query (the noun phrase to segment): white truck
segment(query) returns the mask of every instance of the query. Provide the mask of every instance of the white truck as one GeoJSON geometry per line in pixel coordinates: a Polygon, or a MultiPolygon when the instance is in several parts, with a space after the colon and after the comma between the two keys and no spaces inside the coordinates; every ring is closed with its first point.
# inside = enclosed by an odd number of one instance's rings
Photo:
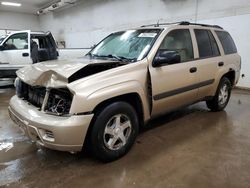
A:
{"type": "Polygon", "coordinates": [[[28,65],[39,62],[51,60],[60,59],[75,58],[84,56],[90,49],[88,48],[66,49],[58,49],[55,40],[50,32],[45,33],[43,32],[32,32],[28,30],[20,31],[14,32],[8,35],[0,36],[0,78],[12,78],[16,77],[16,71],[21,68],[28,65]]]}

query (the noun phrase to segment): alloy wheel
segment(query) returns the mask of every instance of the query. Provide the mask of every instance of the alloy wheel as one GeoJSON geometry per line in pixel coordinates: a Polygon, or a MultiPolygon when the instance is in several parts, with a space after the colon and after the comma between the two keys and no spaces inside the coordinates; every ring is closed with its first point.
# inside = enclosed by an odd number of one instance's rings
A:
{"type": "Polygon", "coordinates": [[[105,128],[103,137],[105,146],[109,149],[112,150],[118,150],[123,147],[127,143],[129,136],[130,136],[132,127],[130,119],[125,115],[123,114],[119,114],[110,118],[110,119],[106,125],[105,128]]]}

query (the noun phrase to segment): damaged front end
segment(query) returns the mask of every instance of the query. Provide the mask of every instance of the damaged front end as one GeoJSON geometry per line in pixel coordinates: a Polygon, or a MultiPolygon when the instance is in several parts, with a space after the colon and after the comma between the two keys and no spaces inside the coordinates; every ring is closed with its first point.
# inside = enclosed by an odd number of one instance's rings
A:
{"type": "Polygon", "coordinates": [[[17,79],[15,83],[16,87],[16,93],[18,97],[22,99],[27,101],[30,104],[36,107],[37,107],[38,110],[49,114],[61,116],[63,115],[64,116],[69,114],[73,96],[71,92],[66,88],[46,88],[42,86],[31,86],[25,83],[18,78],[17,79]]]}
{"type": "Polygon", "coordinates": [[[82,58],[74,60],[54,61],[44,62],[25,67],[17,71],[17,77],[15,83],[16,91],[16,95],[11,98],[8,110],[11,118],[24,132],[28,137],[39,145],[52,149],[64,151],[81,151],[90,124],[94,116],[91,104],[87,99],[88,95],[99,90],[108,84],[113,84],[104,81],[109,80],[119,73],[110,69],[124,70],[117,68],[129,63],[110,60],[82,58]]]}
{"type": "Polygon", "coordinates": [[[43,86],[49,88],[54,88],[65,87],[67,84],[82,78],[96,74],[111,69],[121,66],[125,65],[128,63],[106,60],[90,59],[86,57],[84,58],[75,60],[53,61],[44,62],[32,65],[21,69],[17,71],[17,76],[24,82],[30,85],[35,86],[43,86]]]}
{"type": "Polygon", "coordinates": [[[61,65],[59,67],[59,62],[55,63],[51,62],[47,63],[41,63],[28,67],[22,69],[17,72],[17,78],[15,82],[16,89],[16,93],[19,98],[25,100],[30,104],[36,107],[39,111],[54,115],[63,116],[69,115],[72,101],[73,99],[73,95],[66,85],[80,79],[111,69],[124,65],[125,63],[99,60],[82,59],[75,63],[69,62],[61,62],[61,65]]]}

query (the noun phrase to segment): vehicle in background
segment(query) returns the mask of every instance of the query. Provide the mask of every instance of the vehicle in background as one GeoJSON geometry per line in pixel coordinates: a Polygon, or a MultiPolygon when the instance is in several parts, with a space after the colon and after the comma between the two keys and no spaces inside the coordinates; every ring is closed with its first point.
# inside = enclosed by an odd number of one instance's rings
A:
{"type": "Polygon", "coordinates": [[[0,37],[0,78],[16,78],[16,71],[21,68],[28,65],[35,63],[51,60],[73,58],[84,56],[90,49],[64,49],[62,50],[58,49],[54,39],[50,32],[45,33],[43,32],[32,32],[28,30],[26,31],[22,31],[14,32],[8,35],[0,37]]]}
{"type": "Polygon", "coordinates": [[[0,37],[0,45],[1,43],[7,36],[8,35],[3,35],[1,36],[0,37]]]}

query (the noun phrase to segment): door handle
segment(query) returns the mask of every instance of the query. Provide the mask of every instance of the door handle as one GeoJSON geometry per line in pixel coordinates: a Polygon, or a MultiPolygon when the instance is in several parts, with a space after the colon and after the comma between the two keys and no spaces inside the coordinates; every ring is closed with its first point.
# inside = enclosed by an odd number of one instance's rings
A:
{"type": "Polygon", "coordinates": [[[189,71],[191,72],[189,73],[194,73],[198,70],[197,69],[196,67],[192,67],[192,69],[191,67],[189,71]]]}
{"type": "Polygon", "coordinates": [[[29,55],[29,53],[23,53],[22,56],[24,57],[28,57],[29,55]]]}
{"type": "Polygon", "coordinates": [[[223,66],[224,64],[224,62],[220,62],[219,61],[218,66],[223,66]]]}

